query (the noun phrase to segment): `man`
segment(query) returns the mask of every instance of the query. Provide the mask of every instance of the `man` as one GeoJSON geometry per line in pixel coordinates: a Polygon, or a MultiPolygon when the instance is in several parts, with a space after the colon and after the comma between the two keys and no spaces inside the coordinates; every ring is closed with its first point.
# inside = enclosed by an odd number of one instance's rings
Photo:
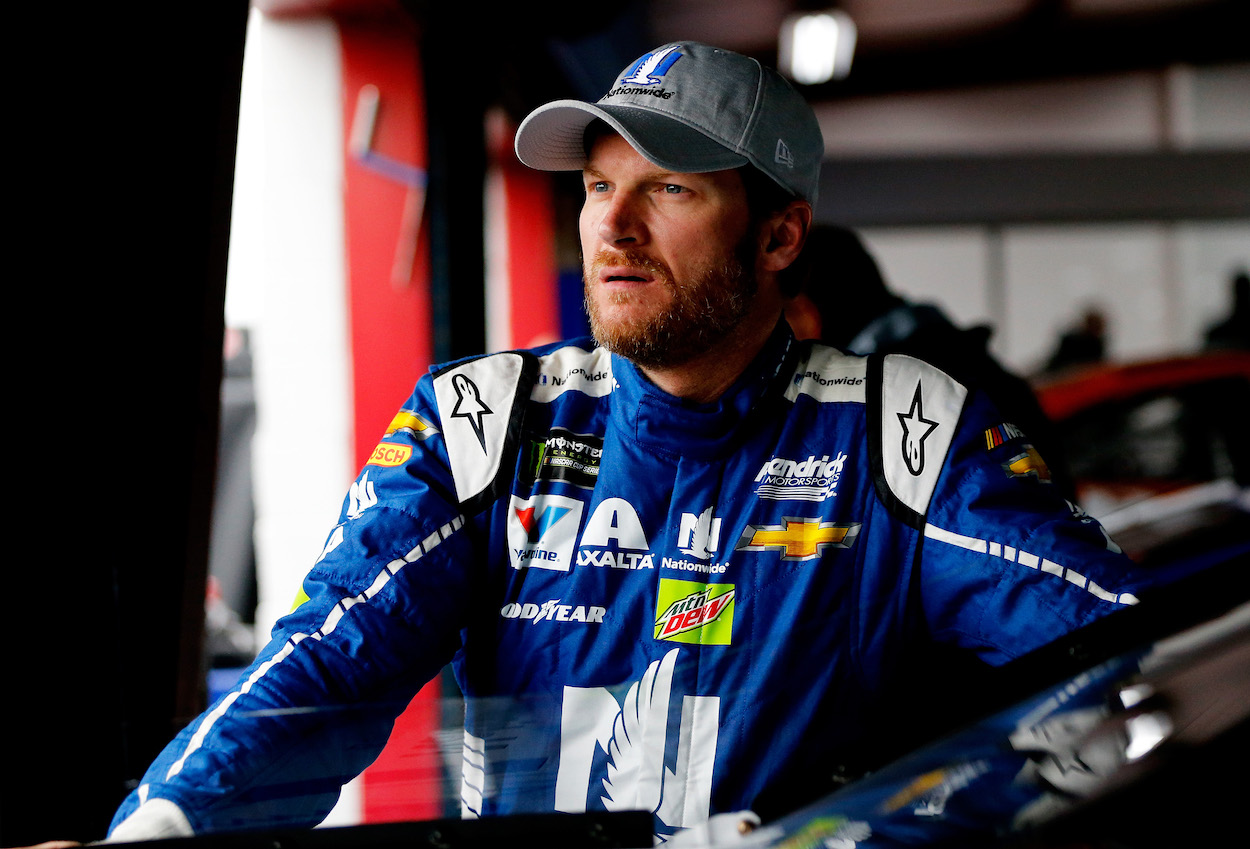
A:
{"type": "Polygon", "coordinates": [[[862,359],[796,342],[783,320],[778,275],[799,253],[812,216],[822,145],[814,114],[780,76],[735,53],[683,41],[642,56],[597,105],[563,100],[536,110],[518,130],[517,153],[534,168],[582,170],[587,194],[580,224],[588,306],[596,338],[451,363],[422,378],[344,501],[343,513],[274,638],[236,688],[172,742],[117,814],[112,840],[318,822],[344,782],[371,762],[408,698],[450,661],[466,698],[462,808],[468,817],[516,812],[642,809],[653,813],[657,835],[704,824],[710,814],[750,808],[800,777],[822,792],[837,760],[864,747],[866,732],[917,647],[939,640],[996,665],[1129,603],[1123,566],[1098,528],[1008,462],[1023,444],[989,403],[929,366],[908,358],[862,359]]]}

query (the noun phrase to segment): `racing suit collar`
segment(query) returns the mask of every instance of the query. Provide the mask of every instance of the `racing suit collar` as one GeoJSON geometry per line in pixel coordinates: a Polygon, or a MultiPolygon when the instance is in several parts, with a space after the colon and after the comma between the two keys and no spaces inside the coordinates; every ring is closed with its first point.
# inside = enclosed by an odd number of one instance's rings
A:
{"type": "Polygon", "coordinates": [[[710,460],[730,454],[740,442],[739,435],[746,429],[757,411],[779,401],[784,392],[790,370],[785,368],[796,353],[797,346],[789,326],[782,318],[749,366],[731,387],[717,400],[709,403],[696,403],[668,394],[656,386],[632,363],[622,357],[612,354],[613,372],[619,387],[613,394],[612,415],[615,424],[642,446],[657,453],[710,460]]]}

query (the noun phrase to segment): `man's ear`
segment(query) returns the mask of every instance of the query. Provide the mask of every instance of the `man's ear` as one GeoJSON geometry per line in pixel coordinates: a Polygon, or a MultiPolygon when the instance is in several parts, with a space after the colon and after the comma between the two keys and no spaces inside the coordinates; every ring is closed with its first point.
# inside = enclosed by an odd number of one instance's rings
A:
{"type": "Polygon", "coordinates": [[[813,214],[810,204],[802,200],[794,200],[788,204],[786,208],[769,217],[764,224],[761,239],[762,248],[759,257],[764,269],[770,271],[780,271],[793,263],[800,253],[810,230],[813,214]]]}

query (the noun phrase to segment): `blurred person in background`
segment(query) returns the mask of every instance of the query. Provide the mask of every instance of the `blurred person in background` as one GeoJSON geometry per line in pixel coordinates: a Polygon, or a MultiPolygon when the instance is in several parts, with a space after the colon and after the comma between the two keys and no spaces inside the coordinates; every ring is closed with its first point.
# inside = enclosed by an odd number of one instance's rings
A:
{"type": "Polygon", "coordinates": [[[855,354],[904,353],[934,364],[965,385],[982,389],[1020,429],[1036,449],[1037,474],[1053,483],[1070,501],[1076,501],[1075,488],[1058,435],[1026,380],[1007,370],[987,349],[992,330],[984,325],[958,328],[937,305],[912,301],[889,288],[878,263],[855,230],[832,224],[818,224],[813,227],[799,260],[783,273],[785,282],[796,293],[785,308],[785,316],[799,339],[813,339],[855,354]]]}
{"type": "Polygon", "coordinates": [[[1204,335],[1205,347],[1209,350],[1232,349],[1250,349],[1250,277],[1245,269],[1241,269],[1233,277],[1231,284],[1233,302],[1228,317],[1210,326],[1204,335]]]}
{"type": "Polygon", "coordinates": [[[1088,307],[1083,312],[1076,324],[1062,333],[1053,352],[1048,359],[1044,367],[1044,372],[1053,373],[1074,367],[1102,362],[1106,355],[1106,319],[1102,311],[1094,307],[1088,307]]]}

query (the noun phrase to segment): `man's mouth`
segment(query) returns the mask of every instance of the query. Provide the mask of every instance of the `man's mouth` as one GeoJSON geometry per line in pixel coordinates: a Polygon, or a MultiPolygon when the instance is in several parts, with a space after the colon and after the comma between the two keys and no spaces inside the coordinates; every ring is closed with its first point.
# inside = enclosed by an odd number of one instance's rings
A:
{"type": "Polygon", "coordinates": [[[647,256],[637,253],[610,253],[604,252],[596,256],[595,260],[587,270],[591,279],[602,285],[632,287],[667,281],[669,276],[663,264],[647,256]]]}
{"type": "Polygon", "coordinates": [[[607,265],[599,268],[597,276],[602,283],[609,284],[629,284],[642,285],[652,282],[656,279],[655,275],[635,266],[607,265]]]}

